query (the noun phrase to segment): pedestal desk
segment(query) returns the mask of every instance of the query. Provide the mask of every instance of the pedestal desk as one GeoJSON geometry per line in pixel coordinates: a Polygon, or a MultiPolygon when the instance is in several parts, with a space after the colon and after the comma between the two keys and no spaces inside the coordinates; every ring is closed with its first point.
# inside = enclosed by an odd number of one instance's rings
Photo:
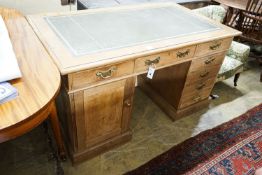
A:
{"type": "Polygon", "coordinates": [[[214,85],[216,77],[228,49],[234,36],[242,34],[237,31],[198,15],[174,3],[134,5],[67,13],[34,15],[28,16],[28,20],[57,65],[61,73],[63,84],[57,103],[60,118],[63,126],[68,148],[74,163],[96,155],[114,146],[127,141],[131,139],[131,132],[129,127],[136,77],[138,84],[161,108],[165,112],[174,120],[208,106],[208,98],[214,85]],[[149,67],[156,70],[152,79],[145,78],[149,67]]]}

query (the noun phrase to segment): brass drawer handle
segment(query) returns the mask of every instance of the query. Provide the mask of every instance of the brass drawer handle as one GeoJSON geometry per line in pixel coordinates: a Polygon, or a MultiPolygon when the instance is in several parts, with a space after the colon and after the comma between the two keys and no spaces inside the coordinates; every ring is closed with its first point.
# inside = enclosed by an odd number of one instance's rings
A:
{"type": "Polygon", "coordinates": [[[150,66],[156,64],[158,64],[160,60],[160,57],[155,58],[157,59],[151,60],[147,60],[145,61],[145,65],[150,66]]]}
{"type": "Polygon", "coordinates": [[[206,61],[205,59],[205,64],[209,64],[213,62],[216,58],[215,57],[212,57],[208,58],[206,61]]]}
{"type": "Polygon", "coordinates": [[[177,52],[177,56],[178,58],[182,58],[188,56],[190,52],[190,50],[188,49],[184,52],[179,52],[181,51],[177,52]]]}
{"type": "Polygon", "coordinates": [[[209,46],[210,51],[211,50],[215,50],[218,49],[221,45],[221,43],[216,43],[216,44],[209,46]]]}
{"type": "Polygon", "coordinates": [[[206,86],[206,84],[202,83],[203,84],[199,84],[196,88],[198,90],[200,90],[206,86]]]}
{"type": "Polygon", "coordinates": [[[197,102],[197,101],[201,100],[201,96],[199,95],[195,97],[194,96],[193,101],[197,102]]]}
{"type": "Polygon", "coordinates": [[[96,76],[103,79],[109,78],[113,75],[111,74],[117,70],[117,68],[118,67],[114,66],[109,69],[105,71],[100,71],[96,73],[96,76]]]}
{"type": "Polygon", "coordinates": [[[210,72],[204,72],[206,73],[201,73],[200,76],[202,78],[206,77],[209,73],[210,72]]]}

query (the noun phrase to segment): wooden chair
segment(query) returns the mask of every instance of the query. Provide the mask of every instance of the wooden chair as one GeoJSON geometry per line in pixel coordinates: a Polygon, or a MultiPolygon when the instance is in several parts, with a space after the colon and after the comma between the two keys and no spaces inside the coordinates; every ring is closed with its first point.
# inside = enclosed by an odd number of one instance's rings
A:
{"type": "MultiPolygon", "coordinates": [[[[241,12],[240,16],[237,22],[237,29],[241,31],[243,33],[242,34],[239,39],[242,41],[249,42],[252,46],[252,50],[254,54],[252,56],[256,58],[261,62],[262,60],[262,33],[262,0],[249,0],[247,4],[246,10],[241,12]]],[[[261,71],[260,80],[262,83],[262,73],[261,71]]]]}
{"type": "Polygon", "coordinates": [[[242,11],[238,20],[237,25],[237,29],[241,31],[242,31],[242,35],[239,37],[243,40],[258,44],[262,44],[262,13],[261,15],[262,7],[262,0],[249,0],[245,11],[242,11]]]}

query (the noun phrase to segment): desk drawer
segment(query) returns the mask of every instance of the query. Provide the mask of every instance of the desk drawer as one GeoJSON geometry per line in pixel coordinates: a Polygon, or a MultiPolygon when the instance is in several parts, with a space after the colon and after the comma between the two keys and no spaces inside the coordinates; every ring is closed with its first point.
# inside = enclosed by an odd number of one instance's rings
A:
{"type": "Polygon", "coordinates": [[[225,52],[221,52],[221,53],[216,54],[204,57],[205,58],[200,58],[192,60],[191,66],[189,71],[191,72],[196,71],[198,70],[207,68],[211,66],[217,65],[221,65],[223,61],[225,56],[225,52]]]}
{"type": "Polygon", "coordinates": [[[195,48],[197,46],[191,46],[183,48],[182,48],[171,51],[164,52],[157,54],[152,55],[139,58],[138,57],[135,61],[135,70],[133,70],[137,73],[140,72],[147,71],[150,64],[153,64],[157,67],[155,68],[160,67],[174,63],[175,61],[179,61],[185,59],[191,58],[194,56],[195,48]]]}
{"type": "Polygon", "coordinates": [[[207,55],[217,52],[221,51],[226,50],[229,48],[232,41],[232,38],[227,38],[225,39],[217,40],[197,45],[195,56],[200,56],[207,55]]]}
{"type": "Polygon", "coordinates": [[[186,94],[190,94],[192,92],[198,92],[208,89],[212,88],[210,89],[212,89],[215,82],[215,78],[209,78],[209,79],[201,81],[197,81],[191,84],[186,85],[183,91],[183,95],[186,94]]]}
{"type": "Polygon", "coordinates": [[[183,108],[187,107],[191,105],[201,101],[209,97],[210,93],[212,89],[207,89],[204,91],[199,92],[195,92],[188,94],[187,94],[183,96],[182,97],[179,107],[180,109],[183,108]]]}
{"type": "Polygon", "coordinates": [[[216,79],[218,73],[220,68],[220,65],[214,65],[212,66],[211,66],[201,69],[195,71],[191,71],[188,75],[185,85],[186,86],[188,86],[196,82],[200,81],[204,81],[211,78],[216,79]]]}
{"type": "Polygon", "coordinates": [[[132,61],[127,61],[129,62],[118,63],[120,64],[110,65],[106,66],[88,70],[82,71],[75,73],[69,74],[69,90],[74,90],[87,87],[89,85],[119,77],[128,75],[133,73],[134,66],[134,62],[132,61]]]}
{"type": "Polygon", "coordinates": [[[171,51],[171,55],[176,59],[180,60],[183,59],[192,58],[194,55],[196,47],[194,44],[193,46],[191,46],[183,48],[177,49],[173,51],[171,51]]]}

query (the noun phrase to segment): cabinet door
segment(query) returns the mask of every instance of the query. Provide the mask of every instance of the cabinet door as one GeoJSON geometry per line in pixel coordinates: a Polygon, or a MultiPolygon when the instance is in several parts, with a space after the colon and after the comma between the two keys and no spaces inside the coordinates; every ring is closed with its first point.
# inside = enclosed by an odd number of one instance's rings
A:
{"type": "Polygon", "coordinates": [[[88,148],[103,142],[104,141],[120,135],[125,131],[128,130],[134,89],[134,78],[127,79],[99,86],[79,92],[74,94],[75,108],[76,127],[77,133],[78,147],[78,151],[88,148]]]}

